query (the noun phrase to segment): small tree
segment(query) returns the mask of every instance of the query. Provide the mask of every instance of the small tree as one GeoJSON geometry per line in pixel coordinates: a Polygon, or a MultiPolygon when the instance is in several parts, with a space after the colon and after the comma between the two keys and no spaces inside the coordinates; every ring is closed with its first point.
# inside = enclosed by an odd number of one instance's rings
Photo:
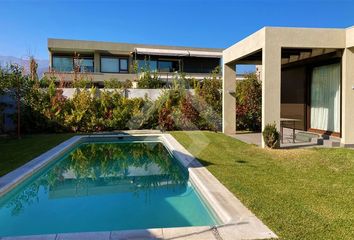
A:
{"type": "Polygon", "coordinates": [[[161,88],[165,87],[166,83],[160,79],[158,74],[156,71],[152,71],[150,65],[150,61],[147,61],[145,58],[145,63],[143,68],[141,70],[141,74],[138,81],[138,87],[141,88],[147,89],[152,88],[161,88]]]}
{"type": "Polygon", "coordinates": [[[237,82],[236,85],[236,119],[237,129],[242,130],[248,130],[259,131],[261,127],[261,110],[262,94],[261,83],[258,79],[255,73],[246,74],[245,79],[237,82]]]}
{"type": "Polygon", "coordinates": [[[204,79],[202,82],[198,82],[196,87],[195,90],[197,96],[203,100],[210,106],[211,106],[214,111],[221,115],[222,109],[222,95],[221,91],[222,85],[221,79],[219,76],[220,71],[220,67],[216,67],[212,72],[210,77],[204,79]]]}
{"type": "Polygon", "coordinates": [[[28,76],[23,75],[23,68],[16,64],[11,64],[9,70],[1,77],[5,78],[3,79],[5,87],[4,90],[11,96],[15,99],[17,107],[17,137],[21,139],[21,130],[20,132],[21,124],[21,101],[31,89],[31,81],[29,81],[28,76]]]}
{"type": "Polygon", "coordinates": [[[38,67],[38,65],[36,61],[32,55],[30,58],[30,79],[34,82],[36,83],[34,84],[38,86],[39,84],[37,71],[38,67]]]}

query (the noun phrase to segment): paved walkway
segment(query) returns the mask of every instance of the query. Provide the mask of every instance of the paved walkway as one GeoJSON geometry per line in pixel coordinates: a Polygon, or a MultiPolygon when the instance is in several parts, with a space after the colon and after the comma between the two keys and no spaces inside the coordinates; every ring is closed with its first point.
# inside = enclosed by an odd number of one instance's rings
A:
{"type": "MultiPolygon", "coordinates": [[[[284,128],[283,135],[284,133],[283,143],[281,143],[280,147],[283,148],[293,148],[310,147],[314,147],[314,146],[318,147],[322,146],[309,142],[305,142],[296,140],[294,144],[293,141],[293,133],[292,129],[286,128],[284,128]]],[[[259,133],[242,133],[230,135],[231,136],[243,142],[256,145],[261,146],[262,139],[262,135],[259,131],[259,133]]],[[[301,132],[297,130],[296,129],[295,133],[301,132]]]]}

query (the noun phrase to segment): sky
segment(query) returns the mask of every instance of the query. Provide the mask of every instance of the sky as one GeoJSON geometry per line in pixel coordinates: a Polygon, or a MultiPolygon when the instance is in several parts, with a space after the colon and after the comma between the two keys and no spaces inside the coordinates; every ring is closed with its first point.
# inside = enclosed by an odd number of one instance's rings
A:
{"type": "Polygon", "coordinates": [[[153,44],[183,46],[227,48],[252,33],[265,26],[346,28],[354,25],[354,0],[340,0],[324,1],[318,0],[298,1],[294,0],[270,1],[263,0],[259,1],[203,0],[161,0],[93,1],[73,0],[69,1],[37,0],[0,0],[0,55],[6,56],[25,57],[31,55],[39,59],[48,59],[47,38],[55,38],[153,44]]]}

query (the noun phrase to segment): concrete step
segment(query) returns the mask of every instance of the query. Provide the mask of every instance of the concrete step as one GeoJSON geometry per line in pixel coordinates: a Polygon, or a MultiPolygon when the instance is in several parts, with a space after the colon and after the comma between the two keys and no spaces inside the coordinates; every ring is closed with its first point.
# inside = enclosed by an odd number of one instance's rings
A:
{"type": "Polygon", "coordinates": [[[328,147],[339,147],[341,146],[339,141],[334,140],[330,139],[324,139],[323,142],[323,146],[328,147]]]}
{"type": "Polygon", "coordinates": [[[305,132],[299,132],[295,134],[295,139],[296,141],[305,142],[315,142],[313,143],[317,142],[318,139],[320,139],[320,136],[317,134],[305,132]]]}

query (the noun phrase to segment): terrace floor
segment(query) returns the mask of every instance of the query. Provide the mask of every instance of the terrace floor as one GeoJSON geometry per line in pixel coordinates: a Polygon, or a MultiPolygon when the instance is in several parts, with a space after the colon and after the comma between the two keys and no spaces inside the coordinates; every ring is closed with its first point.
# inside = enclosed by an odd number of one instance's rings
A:
{"type": "MultiPolygon", "coordinates": [[[[283,137],[283,141],[280,145],[281,148],[298,148],[319,147],[323,147],[323,145],[320,145],[314,142],[310,142],[301,140],[297,137],[294,144],[293,139],[293,130],[289,128],[284,128],[283,132],[284,136],[283,137]]],[[[262,140],[262,134],[259,132],[250,132],[252,133],[246,132],[248,133],[239,133],[230,135],[230,136],[239,140],[245,143],[254,145],[261,146],[262,140]]],[[[295,131],[295,136],[299,133],[305,133],[307,132],[296,130],[295,131]]]]}

